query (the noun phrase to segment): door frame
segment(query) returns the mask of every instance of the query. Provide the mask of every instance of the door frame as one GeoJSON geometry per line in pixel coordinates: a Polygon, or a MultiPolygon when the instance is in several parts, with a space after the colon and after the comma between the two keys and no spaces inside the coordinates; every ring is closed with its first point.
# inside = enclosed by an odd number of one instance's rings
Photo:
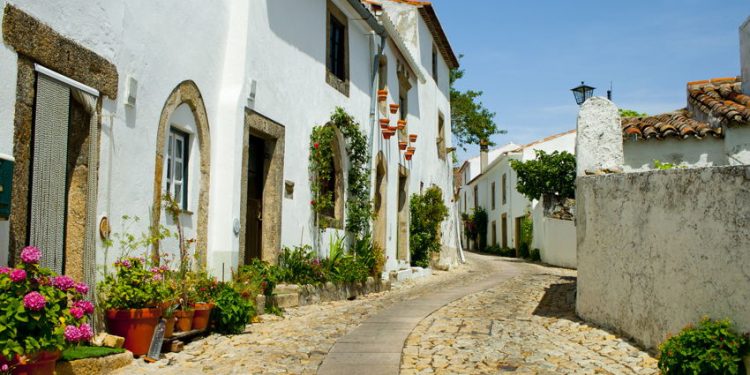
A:
{"type": "Polygon", "coordinates": [[[261,209],[263,217],[262,224],[261,259],[275,265],[278,260],[278,254],[281,244],[281,223],[283,190],[285,135],[285,127],[279,123],[255,111],[245,108],[245,128],[243,134],[243,143],[241,181],[239,252],[238,256],[240,266],[248,263],[249,259],[245,259],[245,253],[247,229],[248,180],[249,144],[250,135],[263,139],[265,143],[266,162],[264,167],[265,177],[261,209]]]}

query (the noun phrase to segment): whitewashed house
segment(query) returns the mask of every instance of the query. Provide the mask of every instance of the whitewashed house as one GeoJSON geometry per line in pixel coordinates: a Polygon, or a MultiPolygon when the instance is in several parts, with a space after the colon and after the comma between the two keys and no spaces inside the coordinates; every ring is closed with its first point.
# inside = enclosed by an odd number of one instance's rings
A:
{"type": "MultiPolygon", "coordinates": [[[[537,201],[530,201],[516,190],[517,176],[515,172],[509,165],[512,160],[526,161],[535,159],[535,150],[540,150],[550,153],[555,151],[575,153],[575,131],[569,131],[533,142],[523,146],[512,144],[505,145],[495,150],[486,150],[481,152],[479,157],[467,160],[460,170],[470,178],[465,180],[458,193],[459,209],[462,214],[472,214],[475,207],[483,207],[488,214],[487,242],[489,246],[496,246],[519,249],[521,239],[521,221],[532,213],[534,227],[532,248],[540,248],[544,262],[569,267],[575,267],[575,229],[572,221],[560,220],[545,217],[542,213],[542,205],[537,201]]],[[[463,246],[468,248],[477,246],[464,235],[462,239],[463,246]]]]}
{"type": "MultiPolygon", "coordinates": [[[[25,244],[37,244],[48,254],[45,263],[74,276],[90,275],[95,265],[113,261],[115,253],[104,259],[103,240],[111,231],[123,231],[122,215],[141,217],[126,229],[139,234],[156,222],[175,230],[175,224],[162,207],[164,193],[173,194],[182,211],[178,217],[201,259],[220,278],[255,257],[274,262],[282,246],[312,244],[324,256],[328,239],[344,233],[340,228],[318,229],[311,206],[308,152],[313,125],[325,125],[337,106],[353,116],[369,139],[373,194],[379,204],[374,236],[387,252],[386,271],[408,267],[408,197],[431,185],[439,186],[451,208],[452,174],[447,151],[451,146],[449,71],[459,64],[431,5],[396,1],[322,0],[178,1],[1,1],[3,30],[0,61],[0,158],[16,160],[10,176],[9,215],[0,215],[0,263],[7,263],[25,244]],[[377,120],[386,116],[408,120],[407,129],[387,141],[381,135],[377,120]],[[397,143],[409,134],[418,134],[415,157],[407,162],[397,143]],[[376,98],[377,89],[388,89],[388,98],[381,102],[376,98]],[[400,113],[390,115],[387,104],[400,103],[400,113]]],[[[444,261],[454,262],[457,241],[453,216],[443,226],[444,261]]],[[[166,240],[158,250],[175,253],[178,244],[166,240]]],[[[338,169],[337,185],[346,186],[346,173],[338,169]]],[[[336,209],[334,214],[341,223],[345,210],[336,209]]],[[[345,151],[336,165],[347,166],[345,151]]],[[[343,205],[344,192],[335,198],[343,205]]]]}

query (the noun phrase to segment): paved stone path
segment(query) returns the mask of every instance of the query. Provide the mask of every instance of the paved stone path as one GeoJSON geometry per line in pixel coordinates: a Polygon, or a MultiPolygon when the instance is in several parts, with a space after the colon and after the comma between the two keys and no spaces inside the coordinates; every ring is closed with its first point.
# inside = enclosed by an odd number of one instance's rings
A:
{"type": "Polygon", "coordinates": [[[573,312],[575,272],[510,261],[495,257],[467,254],[469,263],[450,272],[436,272],[433,277],[404,283],[387,292],[369,295],[353,301],[341,301],[288,309],[283,317],[262,315],[263,323],[250,325],[246,334],[230,336],[213,335],[186,345],[184,352],[167,354],[165,358],[154,364],[136,361],[116,374],[282,374],[336,373],[337,369],[349,370],[348,374],[399,373],[452,373],[461,374],[511,372],[520,373],[655,373],[655,360],[621,339],[578,321],[573,312]],[[354,364],[366,364],[365,370],[355,370],[354,364]]]}

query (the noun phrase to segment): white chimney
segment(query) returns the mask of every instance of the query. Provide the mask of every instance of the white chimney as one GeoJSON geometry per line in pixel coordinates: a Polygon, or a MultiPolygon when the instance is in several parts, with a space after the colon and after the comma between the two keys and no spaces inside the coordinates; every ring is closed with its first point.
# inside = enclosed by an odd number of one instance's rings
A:
{"type": "Polygon", "coordinates": [[[742,89],[745,94],[750,94],[750,16],[740,27],[740,51],[742,83],[742,89]]]}
{"type": "Polygon", "coordinates": [[[485,173],[488,165],[488,145],[485,143],[481,144],[480,145],[480,173],[485,173]]]}

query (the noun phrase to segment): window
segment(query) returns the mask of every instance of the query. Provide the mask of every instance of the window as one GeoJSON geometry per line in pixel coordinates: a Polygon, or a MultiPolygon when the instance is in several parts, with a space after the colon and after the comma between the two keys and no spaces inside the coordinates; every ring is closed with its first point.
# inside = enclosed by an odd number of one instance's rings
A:
{"type": "Polygon", "coordinates": [[[173,197],[181,209],[188,210],[188,181],[189,135],[172,127],[169,132],[167,155],[166,161],[167,165],[166,192],[173,197]]]}
{"type": "Polygon", "coordinates": [[[464,198],[463,207],[463,211],[466,212],[467,210],[467,195],[465,191],[464,193],[464,198]]]}
{"type": "Polygon", "coordinates": [[[502,241],[502,245],[503,249],[508,247],[508,242],[507,233],[508,235],[507,228],[507,215],[503,213],[501,221],[502,228],[501,229],[502,241]]]}
{"type": "Polygon", "coordinates": [[[328,8],[327,33],[327,48],[326,65],[327,69],[326,82],[347,96],[349,92],[348,77],[349,72],[348,61],[347,17],[329,1],[328,8]]]}
{"type": "Polygon", "coordinates": [[[477,208],[479,206],[478,203],[478,185],[474,187],[474,208],[477,208]]]}
{"type": "Polygon", "coordinates": [[[332,144],[333,156],[328,167],[330,172],[327,179],[321,179],[321,194],[326,195],[330,194],[331,200],[333,204],[321,213],[323,220],[321,223],[325,227],[343,229],[343,214],[344,204],[343,200],[344,194],[344,190],[343,176],[341,164],[341,149],[338,136],[333,138],[332,144]]]}
{"type": "Polygon", "coordinates": [[[438,56],[436,48],[433,45],[432,56],[432,77],[437,84],[438,80],[438,56]]]}
{"type": "Polygon", "coordinates": [[[502,192],[502,204],[505,205],[507,201],[506,185],[507,183],[507,175],[505,174],[503,174],[502,179],[502,188],[501,186],[502,192]]]}
{"type": "Polygon", "coordinates": [[[497,238],[496,221],[492,221],[491,226],[492,242],[492,246],[497,245],[497,238]]]}
{"type": "Polygon", "coordinates": [[[438,119],[438,125],[437,146],[437,150],[439,158],[445,160],[446,156],[446,144],[445,139],[444,122],[444,118],[442,114],[439,114],[438,119]]]}
{"type": "Polygon", "coordinates": [[[496,206],[496,201],[495,197],[496,193],[496,187],[495,182],[492,182],[491,187],[491,206],[492,210],[495,210],[496,206]]]}

